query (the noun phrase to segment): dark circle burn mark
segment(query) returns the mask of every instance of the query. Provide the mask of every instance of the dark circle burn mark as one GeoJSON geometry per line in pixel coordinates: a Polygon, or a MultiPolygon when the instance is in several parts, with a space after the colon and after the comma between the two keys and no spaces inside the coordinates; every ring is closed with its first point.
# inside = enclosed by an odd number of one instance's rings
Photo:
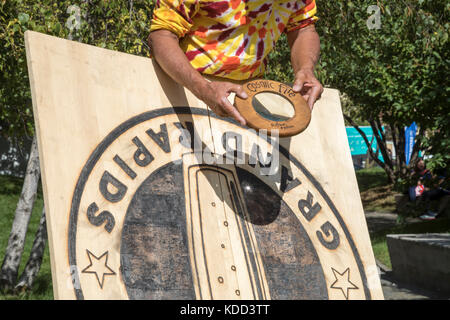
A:
{"type": "Polygon", "coordinates": [[[258,225],[268,225],[275,221],[280,213],[281,207],[281,203],[280,198],[271,188],[261,181],[254,175],[249,172],[238,167],[236,167],[237,172],[241,187],[243,193],[247,208],[249,208],[249,217],[245,217],[253,224],[258,225]],[[262,193],[265,197],[261,197],[262,193]]]}
{"type": "Polygon", "coordinates": [[[288,205],[269,187],[256,176],[244,169],[236,167],[236,171],[243,195],[243,199],[247,208],[247,217],[242,216],[242,210],[237,210],[241,219],[249,221],[252,225],[265,271],[271,299],[278,300],[305,300],[309,299],[314,300],[328,299],[328,293],[326,283],[321,264],[316,251],[304,228],[288,205]]]}
{"type": "MultiPolygon", "coordinates": [[[[162,108],[146,112],[131,118],[120,125],[111,132],[96,148],[90,156],[80,173],[73,196],[72,201],[69,220],[68,243],[69,266],[77,266],[76,255],[76,237],[79,208],[82,195],[86,184],[90,174],[103,153],[119,136],[131,128],[143,122],[157,117],[174,114],[183,115],[193,115],[210,116],[233,124],[244,129],[249,129],[231,119],[218,117],[218,116],[203,109],[187,107],[175,107],[171,108],[162,108]]],[[[307,177],[324,199],[335,216],[344,232],[357,264],[359,273],[361,277],[365,294],[367,299],[371,299],[371,295],[368,286],[363,264],[351,235],[347,229],[343,220],[337,209],[320,184],[303,165],[284,148],[271,140],[269,136],[266,141],[271,144],[276,148],[307,177]]],[[[80,282],[75,268],[73,268],[72,277],[72,281],[74,285],[74,292],[78,300],[84,299],[82,290],[79,286],[80,282]]]]}
{"type": "MultiPolygon", "coordinates": [[[[168,164],[151,173],[149,177],[139,186],[129,205],[124,222],[121,241],[121,269],[129,299],[144,300],[191,300],[195,299],[188,246],[183,175],[183,164],[179,162],[168,164]]],[[[260,225],[252,224],[259,249],[272,299],[283,300],[328,299],[325,277],[317,253],[301,223],[284,201],[258,178],[244,169],[237,168],[237,174],[240,185],[248,187],[241,200],[237,193],[236,186],[231,182],[233,199],[240,221],[258,221],[260,225]],[[262,206],[252,207],[255,201],[266,197],[277,204],[273,206],[262,206]],[[243,212],[242,199],[247,208],[251,208],[246,216],[243,212]],[[272,208],[278,208],[274,218],[272,208]]],[[[258,272],[256,262],[250,259],[248,266],[256,276],[258,272]]],[[[243,246],[249,248],[251,240],[249,235],[244,232],[243,246]]],[[[224,277],[218,276],[219,283],[224,283],[224,277]]],[[[235,271],[236,267],[232,265],[231,270],[235,271]]],[[[261,297],[261,288],[257,290],[261,297]]]]}
{"type": "Polygon", "coordinates": [[[186,217],[182,162],[176,163],[171,162],[155,171],[139,186],[128,207],[122,232],[120,258],[121,258],[122,274],[128,295],[132,300],[195,300],[195,294],[191,272],[186,225],[186,217]]]}

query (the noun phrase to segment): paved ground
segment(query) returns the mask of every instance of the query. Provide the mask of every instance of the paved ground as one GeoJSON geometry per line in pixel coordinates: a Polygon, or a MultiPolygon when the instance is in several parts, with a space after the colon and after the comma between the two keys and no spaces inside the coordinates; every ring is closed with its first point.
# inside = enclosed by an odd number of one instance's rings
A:
{"type": "MultiPolygon", "coordinates": [[[[397,214],[393,213],[366,212],[365,214],[368,227],[370,233],[393,227],[396,225],[397,218],[397,214]]],[[[417,218],[406,218],[406,223],[420,222],[421,220],[417,218]]]]}
{"type": "Polygon", "coordinates": [[[386,300],[446,300],[450,300],[450,297],[434,292],[420,288],[400,283],[393,279],[389,273],[390,272],[381,272],[381,283],[385,299],[386,300]]]}
{"type": "MultiPolygon", "coordinates": [[[[409,285],[400,283],[393,278],[389,270],[383,265],[379,264],[380,270],[380,275],[384,296],[386,300],[418,300],[441,299],[450,300],[450,297],[440,295],[440,294],[409,285]]],[[[369,212],[365,213],[369,231],[370,233],[393,227],[396,226],[397,214],[387,213],[369,212]]],[[[415,218],[409,218],[406,222],[409,223],[418,222],[422,220],[415,218]]]]}

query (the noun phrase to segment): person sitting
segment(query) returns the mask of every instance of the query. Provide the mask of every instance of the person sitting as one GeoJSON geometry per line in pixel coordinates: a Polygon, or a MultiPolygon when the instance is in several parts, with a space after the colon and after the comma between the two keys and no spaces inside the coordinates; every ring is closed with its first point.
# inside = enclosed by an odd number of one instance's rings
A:
{"type": "Polygon", "coordinates": [[[426,168],[426,165],[423,159],[419,159],[414,168],[414,175],[417,180],[417,184],[409,189],[410,199],[413,201],[417,200],[426,202],[427,211],[418,218],[424,220],[433,220],[437,218],[442,217],[444,213],[449,200],[450,190],[446,189],[444,183],[448,180],[445,169],[441,169],[437,175],[433,174],[430,170],[426,168]],[[435,200],[440,200],[439,208],[437,212],[431,210],[431,201],[435,200]],[[437,183],[433,182],[437,181],[437,183]]]}

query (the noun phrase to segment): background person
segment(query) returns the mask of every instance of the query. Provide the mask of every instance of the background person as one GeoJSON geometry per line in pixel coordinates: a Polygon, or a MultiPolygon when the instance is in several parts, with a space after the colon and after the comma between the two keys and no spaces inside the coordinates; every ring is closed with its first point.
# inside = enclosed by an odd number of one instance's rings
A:
{"type": "Polygon", "coordinates": [[[410,196],[411,200],[417,199],[420,201],[425,201],[427,205],[427,209],[425,213],[418,218],[426,220],[431,220],[443,216],[449,200],[450,195],[450,191],[447,189],[448,177],[445,169],[436,170],[437,174],[433,174],[430,170],[426,168],[426,165],[423,159],[419,159],[414,168],[414,176],[417,180],[417,185],[410,188],[410,196]],[[435,200],[440,200],[439,206],[437,212],[431,210],[431,201],[435,200]],[[414,191],[414,197],[412,194],[414,191]]]}

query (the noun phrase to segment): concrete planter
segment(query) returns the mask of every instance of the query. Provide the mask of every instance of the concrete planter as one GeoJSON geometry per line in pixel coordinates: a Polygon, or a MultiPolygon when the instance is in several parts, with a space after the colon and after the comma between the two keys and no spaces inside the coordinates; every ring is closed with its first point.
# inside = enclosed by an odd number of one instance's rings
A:
{"type": "Polygon", "coordinates": [[[408,283],[446,295],[450,298],[450,234],[410,234],[408,235],[387,235],[387,243],[391,260],[393,274],[396,279],[403,282],[408,283]]]}

